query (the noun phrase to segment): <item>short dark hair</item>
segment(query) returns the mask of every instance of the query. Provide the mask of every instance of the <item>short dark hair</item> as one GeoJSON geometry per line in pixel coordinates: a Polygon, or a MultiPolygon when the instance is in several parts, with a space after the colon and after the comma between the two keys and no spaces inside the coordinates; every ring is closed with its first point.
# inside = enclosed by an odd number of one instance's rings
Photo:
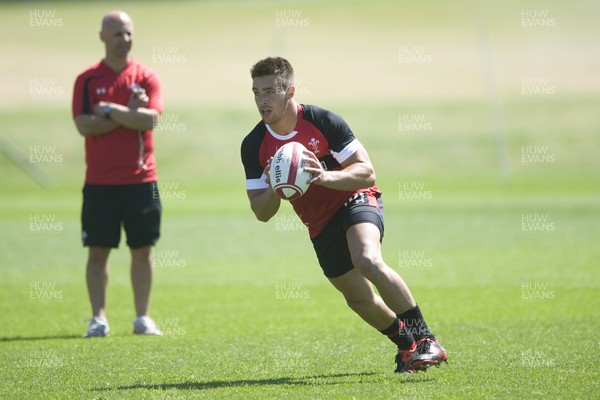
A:
{"type": "Polygon", "coordinates": [[[294,84],[294,71],[289,61],[281,57],[268,57],[257,62],[250,70],[252,79],[253,78],[274,75],[276,76],[277,83],[286,88],[294,84]]]}

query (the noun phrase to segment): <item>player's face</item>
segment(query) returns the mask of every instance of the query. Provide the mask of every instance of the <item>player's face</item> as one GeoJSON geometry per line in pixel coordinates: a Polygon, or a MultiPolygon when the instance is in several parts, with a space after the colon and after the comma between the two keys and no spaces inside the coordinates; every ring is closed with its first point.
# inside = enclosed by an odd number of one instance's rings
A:
{"type": "Polygon", "coordinates": [[[103,27],[101,34],[101,39],[105,44],[107,55],[111,55],[117,57],[126,57],[131,49],[132,45],[134,31],[133,30],[133,24],[131,20],[122,20],[114,19],[107,22],[103,27]]]}
{"type": "Polygon", "coordinates": [[[283,116],[290,98],[290,88],[284,89],[278,81],[274,74],[269,76],[257,77],[253,79],[253,85],[252,90],[254,94],[254,98],[260,115],[265,123],[272,125],[280,121],[283,116]]]}

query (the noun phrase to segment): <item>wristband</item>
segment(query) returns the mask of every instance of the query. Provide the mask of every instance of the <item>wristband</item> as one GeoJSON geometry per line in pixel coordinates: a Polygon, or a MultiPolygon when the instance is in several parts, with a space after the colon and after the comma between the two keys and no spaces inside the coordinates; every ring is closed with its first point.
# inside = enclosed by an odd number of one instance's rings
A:
{"type": "Polygon", "coordinates": [[[110,104],[106,104],[105,106],[104,104],[102,111],[103,109],[104,116],[105,118],[110,119],[110,114],[113,108],[112,107],[110,104]]]}

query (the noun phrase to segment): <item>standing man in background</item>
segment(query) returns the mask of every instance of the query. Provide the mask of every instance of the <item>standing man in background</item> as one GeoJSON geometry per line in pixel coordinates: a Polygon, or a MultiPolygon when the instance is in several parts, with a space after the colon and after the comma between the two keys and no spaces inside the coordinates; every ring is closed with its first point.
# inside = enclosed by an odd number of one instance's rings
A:
{"type": "Polygon", "coordinates": [[[75,82],[72,109],[75,125],[80,134],[85,137],[86,171],[81,219],[83,244],[89,248],[86,276],[88,292],[92,310],[92,317],[85,337],[107,336],[110,332],[106,314],[106,291],[109,273],[108,259],[111,248],[118,248],[122,225],[124,228],[131,254],[131,275],[136,315],[133,330],[134,334],[163,335],[149,315],[149,307],[153,270],[151,248],[158,240],[160,233],[161,205],[158,191],[152,129],[162,113],[163,105],[159,79],[154,71],[129,57],[134,35],[134,27],[131,18],[123,11],[112,11],[103,16],[100,37],[105,47],[105,57],[78,76],[75,82]]]}

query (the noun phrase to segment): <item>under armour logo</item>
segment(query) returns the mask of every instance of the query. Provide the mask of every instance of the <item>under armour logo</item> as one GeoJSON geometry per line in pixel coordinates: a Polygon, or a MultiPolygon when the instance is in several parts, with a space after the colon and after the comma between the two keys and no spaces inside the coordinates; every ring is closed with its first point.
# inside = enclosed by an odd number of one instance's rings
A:
{"type": "Polygon", "coordinates": [[[366,192],[360,192],[350,197],[344,204],[344,206],[360,204],[364,203],[368,203],[368,200],[366,192]]]}
{"type": "Polygon", "coordinates": [[[106,88],[104,87],[100,87],[102,88],[97,88],[96,90],[96,94],[106,94],[106,88]]]}

